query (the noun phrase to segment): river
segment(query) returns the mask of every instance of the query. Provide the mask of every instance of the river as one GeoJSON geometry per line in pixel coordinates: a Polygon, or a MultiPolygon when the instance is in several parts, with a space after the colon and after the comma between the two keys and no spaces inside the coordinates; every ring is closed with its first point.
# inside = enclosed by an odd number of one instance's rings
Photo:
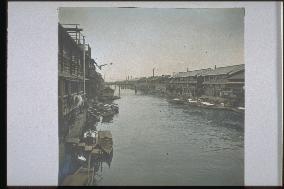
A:
{"type": "Polygon", "coordinates": [[[169,103],[166,99],[154,96],[139,93],[135,94],[133,90],[127,89],[121,89],[121,98],[115,101],[119,106],[119,114],[116,115],[111,122],[100,123],[97,127],[98,130],[110,130],[113,137],[113,157],[110,167],[104,162],[101,174],[102,178],[97,185],[244,185],[244,115],[234,112],[221,110],[205,109],[183,105],[177,105],[169,103]]]}

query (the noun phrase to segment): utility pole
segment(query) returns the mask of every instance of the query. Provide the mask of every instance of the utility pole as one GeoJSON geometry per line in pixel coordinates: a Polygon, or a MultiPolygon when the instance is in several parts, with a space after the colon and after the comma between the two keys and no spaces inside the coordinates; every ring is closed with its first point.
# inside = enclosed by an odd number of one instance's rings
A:
{"type": "Polygon", "coordinates": [[[85,91],[85,38],[83,35],[83,88],[84,98],[86,94],[85,91]]]}
{"type": "Polygon", "coordinates": [[[153,68],[153,76],[154,78],[154,74],[155,68],[153,68]]]}

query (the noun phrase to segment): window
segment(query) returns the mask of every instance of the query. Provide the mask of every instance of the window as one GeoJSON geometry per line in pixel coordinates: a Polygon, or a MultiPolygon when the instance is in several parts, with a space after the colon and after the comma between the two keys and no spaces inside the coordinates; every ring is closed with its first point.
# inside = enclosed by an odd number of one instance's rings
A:
{"type": "Polygon", "coordinates": [[[67,95],[68,93],[68,86],[69,88],[68,84],[70,84],[66,81],[64,81],[63,85],[64,91],[64,95],[67,95]]]}

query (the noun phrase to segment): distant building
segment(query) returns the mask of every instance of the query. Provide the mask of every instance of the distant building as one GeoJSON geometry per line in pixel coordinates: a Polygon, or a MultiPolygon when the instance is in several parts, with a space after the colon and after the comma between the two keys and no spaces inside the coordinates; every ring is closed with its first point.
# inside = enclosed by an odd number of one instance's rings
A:
{"type": "Polygon", "coordinates": [[[226,98],[233,100],[234,105],[240,106],[244,106],[245,92],[245,73],[244,68],[239,69],[241,70],[235,70],[234,72],[230,73],[227,79],[226,87],[224,91],[221,92],[221,97],[226,98]]]}
{"type": "Polygon", "coordinates": [[[210,101],[222,102],[226,102],[227,105],[230,104],[234,106],[244,106],[244,72],[245,68],[244,64],[239,64],[241,65],[237,65],[222,67],[216,67],[213,69],[210,68],[177,73],[172,76],[154,76],[148,78],[144,77],[139,79],[131,80],[127,80],[122,83],[132,86],[136,86],[138,90],[141,90],[149,92],[157,92],[168,95],[169,97],[190,98],[200,98],[198,97],[206,98],[210,101]]]}
{"type": "Polygon", "coordinates": [[[203,74],[203,94],[206,96],[216,97],[231,98],[236,98],[236,95],[244,95],[243,86],[244,88],[244,68],[245,70],[244,64],[239,64],[241,65],[236,65],[223,67],[215,68],[208,72],[203,74]]]}
{"type": "Polygon", "coordinates": [[[211,70],[209,67],[208,69],[194,70],[195,71],[180,72],[172,76],[169,81],[167,91],[171,94],[181,95],[185,97],[194,97],[199,96],[201,92],[202,82],[202,75],[206,73],[211,70]]]}

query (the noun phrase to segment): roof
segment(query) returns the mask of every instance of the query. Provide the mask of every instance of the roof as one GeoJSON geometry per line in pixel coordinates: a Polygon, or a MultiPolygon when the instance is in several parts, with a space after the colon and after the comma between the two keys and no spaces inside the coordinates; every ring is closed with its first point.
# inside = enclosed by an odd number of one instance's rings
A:
{"type": "Polygon", "coordinates": [[[170,75],[164,75],[160,76],[156,76],[148,78],[150,80],[161,80],[166,79],[170,77],[170,75]]]}
{"type": "Polygon", "coordinates": [[[244,75],[244,71],[240,71],[236,72],[232,74],[230,74],[232,75],[228,77],[228,80],[235,80],[235,79],[239,80],[243,80],[245,76],[244,75]]]}
{"type": "Polygon", "coordinates": [[[203,74],[204,76],[207,75],[228,75],[226,74],[230,75],[239,71],[244,70],[244,64],[239,64],[241,65],[237,65],[222,67],[218,67],[215,69],[211,69],[210,71],[203,74]]]}
{"type": "Polygon", "coordinates": [[[190,71],[186,72],[180,72],[174,75],[173,78],[187,77],[194,76],[202,75],[212,70],[211,68],[206,68],[208,69],[203,69],[190,71]]]}
{"type": "Polygon", "coordinates": [[[111,87],[107,87],[102,90],[104,91],[109,91],[113,92],[115,90],[110,88],[111,87]]]}

